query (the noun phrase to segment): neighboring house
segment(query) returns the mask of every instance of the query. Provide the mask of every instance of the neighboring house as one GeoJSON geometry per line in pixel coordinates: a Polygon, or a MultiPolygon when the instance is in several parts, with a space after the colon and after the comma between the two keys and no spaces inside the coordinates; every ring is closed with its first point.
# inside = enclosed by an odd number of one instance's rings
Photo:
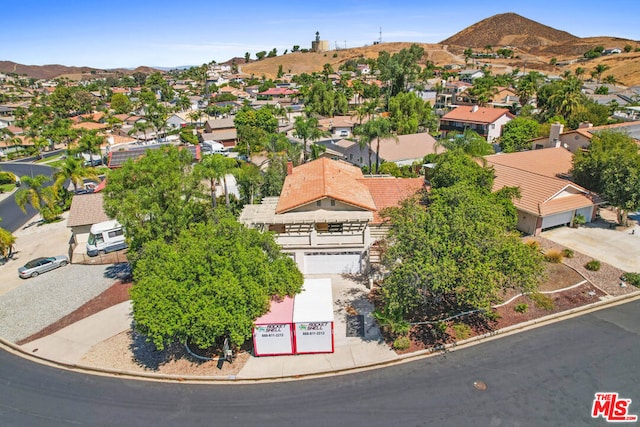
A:
{"type": "Polygon", "coordinates": [[[467,129],[471,129],[487,139],[487,142],[492,143],[501,136],[503,126],[515,117],[506,108],[491,108],[475,106],[460,106],[447,113],[441,118],[440,125],[440,130],[446,135],[449,131],[463,132],[467,129]]]}
{"type": "Polygon", "coordinates": [[[92,225],[112,219],[104,212],[103,203],[103,194],[99,192],[84,194],[78,194],[73,197],[67,222],[67,227],[71,229],[72,236],[69,242],[69,256],[72,264],[76,258],[83,259],[83,255],[86,254],[86,245],[89,235],[90,229],[92,225]]]}
{"type": "Polygon", "coordinates": [[[484,77],[484,72],[481,70],[473,69],[475,70],[462,70],[458,72],[458,76],[460,81],[468,83],[473,83],[477,78],[484,77]]]}
{"type": "Polygon", "coordinates": [[[223,118],[221,119],[213,119],[205,121],[204,131],[207,133],[220,130],[228,130],[235,129],[234,118],[223,118]]]}
{"type": "Polygon", "coordinates": [[[330,133],[333,138],[345,138],[353,136],[353,127],[358,124],[358,120],[351,116],[335,116],[331,118],[319,119],[319,127],[322,131],[330,133]]]}
{"type": "Polygon", "coordinates": [[[276,87],[274,88],[270,88],[265,91],[260,92],[256,95],[263,97],[267,97],[270,99],[280,99],[296,97],[298,95],[298,91],[296,89],[292,89],[283,87],[276,87]]]}
{"type": "Polygon", "coordinates": [[[186,119],[177,114],[172,114],[167,120],[166,122],[167,126],[171,129],[175,129],[180,128],[184,126],[188,123],[186,119]]]}
{"type": "Polygon", "coordinates": [[[414,194],[424,186],[424,179],[418,178],[364,177],[359,168],[344,162],[322,158],[294,168],[290,166],[280,196],[264,198],[260,205],[246,205],[238,219],[248,227],[274,232],[276,240],[284,252],[290,254],[304,274],[333,274],[366,272],[371,260],[370,251],[373,244],[387,235],[388,227],[380,216],[380,210],[386,207],[397,206],[401,200],[414,194]]]}
{"type": "Polygon", "coordinates": [[[203,143],[209,143],[216,142],[222,144],[225,148],[229,149],[235,147],[237,143],[237,133],[236,129],[225,129],[221,130],[217,130],[210,132],[204,132],[199,135],[199,140],[203,143]]]}
{"type": "Polygon", "coordinates": [[[563,124],[552,124],[549,138],[537,138],[532,141],[532,149],[538,149],[548,147],[562,146],[573,153],[587,148],[591,142],[593,135],[600,131],[609,130],[622,132],[633,138],[640,146],[640,121],[634,121],[594,127],[589,123],[581,123],[578,129],[563,132],[563,124]]]}
{"type": "Polygon", "coordinates": [[[580,214],[590,223],[597,213],[597,205],[603,202],[597,195],[566,179],[572,167],[572,152],[560,147],[504,154],[497,154],[484,157],[488,165],[495,169],[494,192],[504,187],[519,187],[521,197],[513,200],[518,216],[517,228],[522,232],[531,235],[538,235],[543,231],[553,227],[571,224],[576,215],[580,214]]]}
{"type": "MultiPolygon", "coordinates": [[[[393,138],[380,139],[380,162],[391,162],[395,163],[399,166],[410,165],[416,162],[421,162],[426,155],[436,153],[438,149],[442,152],[445,148],[439,148],[436,140],[429,133],[418,133],[414,134],[402,135],[397,136],[397,140],[393,138]]],[[[360,167],[368,165],[369,157],[369,149],[371,153],[372,164],[376,164],[377,141],[373,140],[369,147],[362,150],[357,142],[348,140],[341,140],[327,147],[343,153],[343,159],[348,162],[356,165],[360,167]]]]}
{"type": "MultiPolygon", "coordinates": [[[[170,144],[158,144],[156,145],[150,145],[138,148],[138,147],[125,150],[112,151],[108,153],[108,157],[107,166],[111,169],[120,168],[128,159],[136,160],[144,155],[147,150],[153,150],[162,148],[167,146],[170,144]]],[[[199,162],[201,159],[200,145],[188,145],[186,146],[178,146],[179,149],[186,149],[191,152],[195,162],[199,162]]]]}
{"type": "Polygon", "coordinates": [[[11,116],[0,116],[0,129],[5,128],[7,128],[11,126],[14,126],[16,120],[15,117],[11,116]]]}

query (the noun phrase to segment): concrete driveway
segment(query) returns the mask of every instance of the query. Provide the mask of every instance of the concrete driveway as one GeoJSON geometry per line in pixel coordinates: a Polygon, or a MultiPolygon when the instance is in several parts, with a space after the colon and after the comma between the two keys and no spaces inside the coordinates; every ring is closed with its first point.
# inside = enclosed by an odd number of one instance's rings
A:
{"type": "Polygon", "coordinates": [[[632,228],[620,231],[587,224],[588,225],[577,228],[563,227],[543,232],[541,236],[552,241],[587,255],[593,258],[609,264],[627,272],[640,272],[640,226],[636,225],[632,228]]]}

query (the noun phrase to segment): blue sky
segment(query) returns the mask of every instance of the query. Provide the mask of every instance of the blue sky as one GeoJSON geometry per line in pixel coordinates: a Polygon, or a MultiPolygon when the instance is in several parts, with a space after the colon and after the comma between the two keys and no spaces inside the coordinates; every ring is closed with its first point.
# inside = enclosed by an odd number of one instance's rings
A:
{"type": "Polygon", "coordinates": [[[495,0],[487,1],[459,0],[452,2],[426,0],[416,1],[341,0],[276,2],[248,0],[240,1],[182,0],[129,1],[115,0],[97,2],[92,0],[56,2],[49,0],[22,0],[18,1],[3,1],[0,9],[3,39],[0,59],[28,65],[58,64],[101,68],[197,65],[215,60],[221,62],[249,51],[254,59],[256,52],[276,48],[279,54],[295,45],[308,48],[318,30],[322,39],[330,41],[331,47],[354,47],[371,44],[378,39],[381,27],[383,42],[401,41],[435,43],[445,39],[471,24],[498,13],[513,12],[546,25],[583,37],[606,35],[640,40],[640,0],[579,1],[549,0],[495,0]]]}

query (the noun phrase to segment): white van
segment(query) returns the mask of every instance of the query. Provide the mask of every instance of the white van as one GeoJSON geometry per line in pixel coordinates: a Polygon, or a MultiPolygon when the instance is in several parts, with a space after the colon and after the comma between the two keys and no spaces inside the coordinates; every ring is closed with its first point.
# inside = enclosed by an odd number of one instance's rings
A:
{"type": "Polygon", "coordinates": [[[91,227],[89,237],[87,243],[87,254],[90,256],[95,256],[101,253],[105,253],[119,250],[127,248],[127,246],[124,235],[123,227],[119,224],[117,220],[111,220],[95,224],[91,227]]]}

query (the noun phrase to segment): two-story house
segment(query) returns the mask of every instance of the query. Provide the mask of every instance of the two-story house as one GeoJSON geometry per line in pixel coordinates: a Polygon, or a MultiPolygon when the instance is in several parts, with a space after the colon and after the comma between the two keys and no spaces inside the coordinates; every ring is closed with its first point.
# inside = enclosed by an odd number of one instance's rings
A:
{"type": "Polygon", "coordinates": [[[445,134],[451,131],[463,132],[467,129],[470,129],[487,139],[487,142],[492,143],[501,135],[503,126],[515,117],[505,108],[491,108],[475,106],[460,106],[449,112],[442,117],[440,123],[440,130],[445,134]]]}
{"type": "Polygon", "coordinates": [[[365,177],[359,168],[345,162],[322,158],[294,168],[290,167],[279,197],[266,197],[260,205],[245,205],[239,219],[246,226],[275,233],[276,241],[295,261],[304,274],[336,274],[365,272],[370,261],[370,250],[373,243],[385,237],[387,228],[379,213],[382,208],[398,205],[401,200],[414,194],[424,186],[424,179],[417,178],[365,177]]]}

